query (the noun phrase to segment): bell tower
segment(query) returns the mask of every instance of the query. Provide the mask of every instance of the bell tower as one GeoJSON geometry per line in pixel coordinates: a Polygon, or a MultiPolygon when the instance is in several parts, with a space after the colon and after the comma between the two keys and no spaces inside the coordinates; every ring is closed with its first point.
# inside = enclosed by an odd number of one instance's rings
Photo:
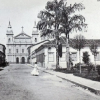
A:
{"type": "Polygon", "coordinates": [[[7,51],[6,49],[7,57],[6,55],[7,59],[7,60],[9,63],[14,62],[14,58],[13,53],[14,50],[13,45],[13,34],[12,27],[10,23],[10,20],[9,22],[6,33],[7,38],[7,42],[6,47],[7,45],[7,51]],[[9,57],[9,55],[10,55],[10,56],[9,57]]]}
{"type": "Polygon", "coordinates": [[[34,25],[32,33],[32,43],[35,44],[39,42],[39,34],[36,26],[36,22],[34,22],[34,25]]]}
{"type": "Polygon", "coordinates": [[[13,36],[12,25],[11,27],[10,20],[9,22],[6,34],[7,38],[7,44],[12,44],[13,42],[13,36]]]}

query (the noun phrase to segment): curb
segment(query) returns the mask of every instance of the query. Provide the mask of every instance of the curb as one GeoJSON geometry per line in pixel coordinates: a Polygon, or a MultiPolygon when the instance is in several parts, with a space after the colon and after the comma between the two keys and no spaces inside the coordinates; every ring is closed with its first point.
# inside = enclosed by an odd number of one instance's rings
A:
{"type": "MultiPolygon", "coordinates": [[[[64,80],[66,80],[77,85],[78,86],[82,87],[83,89],[87,89],[91,92],[99,96],[100,96],[100,90],[97,90],[92,88],[78,83],[70,80],[62,77],[58,75],[56,75],[58,77],[64,80]]],[[[43,72],[48,73],[52,75],[55,75],[51,73],[47,71],[42,70],[43,72]]],[[[40,70],[41,70],[41,69],[40,68],[40,70]]]]}
{"type": "Polygon", "coordinates": [[[66,80],[77,85],[78,86],[83,87],[81,88],[87,89],[91,92],[97,94],[95,95],[100,95],[100,90],[97,90],[87,86],[80,84],[76,82],[74,82],[65,78],[59,77],[61,76],[55,75],[58,77],[64,80],[66,80]]]}

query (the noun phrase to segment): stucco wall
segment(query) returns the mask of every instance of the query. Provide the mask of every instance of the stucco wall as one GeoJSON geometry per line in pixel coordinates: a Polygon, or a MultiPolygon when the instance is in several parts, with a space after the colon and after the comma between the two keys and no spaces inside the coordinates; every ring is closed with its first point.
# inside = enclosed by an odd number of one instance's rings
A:
{"type": "MultiPolygon", "coordinates": [[[[56,66],[56,48],[55,47],[51,47],[51,49],[47,48],[49,47],[44,47],[43,49],[36,53],[36,55],[38,55],[44,53],[45,57],[44,63],[41,64],[39,61],[38,65],[39,63],[39,66],[47,68],[55,68],[56,66]],[[49,54],[50,52],[53,53],[53,60],[51,61],[49,61],[49,54]]],[[[92,53],[91,52],[89,47],[84,47],[83,50],[82,48],[80,52],[81,56],[80,54],[81,59],[81,63],[83,63],[82,58],[83,60],[83,52],[86,52],[87,51],[90,56],[89,55],[90,61],[90,62],[95,63],[94,61],[94,57],[92,53]]],[[[62,58],[59,58],[59,66],[62,68],[66,68],[67,67],[66,64],[66,49],[64,46],[62,49],[63,54],[62,58]]],[[[73,66],[74,65],[78,63],[79,63],[79,51],[77,51],[77,50],[72,48],[72,47],[69,48],[70,54],[72,53],[76,53],[76,60],[71,61],[73,62],[73,66]]],[[[95,62],[97,63],[95,64],[100,64],[100,60],[95,62]]],[[[100,52],[100,47],[98,47],[97,51],[100,52]]]]}

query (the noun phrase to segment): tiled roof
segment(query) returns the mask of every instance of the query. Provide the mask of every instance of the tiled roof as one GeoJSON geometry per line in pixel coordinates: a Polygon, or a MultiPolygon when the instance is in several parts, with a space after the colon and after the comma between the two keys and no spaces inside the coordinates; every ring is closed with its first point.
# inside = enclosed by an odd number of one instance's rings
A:
{"type": "MultiPolygon", "coordinates": [[[[89,46],[94,43],[96,43],[99,47],[100,45],[100,39],[85,39],[85,46],[89,46]]],[[[56,44],[56,40],[52,40],[54,41],[50,41],[42,45],[48,46],[51,45],[55,45],[56,44]]],[[[66,41],[66,38],[65,37],[61,37],[60,40],[60,42],[63,44],[61,45],[65,45],[66,41]]],[[[69,39],[69,43],[70,47],[74,42],[75,44],[75,39],[69,39]]]]}
{"type": "MultiPolygon", "coordinates": [[[[53,40],[43,44],[38,48],[35,50],[37,51],[44,48],[45,47],[55,47],[56,45],[56,39],[53,40]]],[[[85,39],[85,47],[89,47],[91,44],[96,43],[100,48],[100,39],[85,39]]],[[[60,37],[60,41],[63,46],[67,45],[65,44],[66,42],[66,38],[64,37],[60,37]]],[[[75,39],[69,39],[69,44],[71,48],[72,46],[75,42],[75,39]]]]}
{"type": "Polygon", "coordinates": [[[43,41],[42,41],[38,43],[32,45],[27,48],[27,49],[31,49],[30,48],[42,43],[48,42],[50,40],[45,40],[43,41]]]}

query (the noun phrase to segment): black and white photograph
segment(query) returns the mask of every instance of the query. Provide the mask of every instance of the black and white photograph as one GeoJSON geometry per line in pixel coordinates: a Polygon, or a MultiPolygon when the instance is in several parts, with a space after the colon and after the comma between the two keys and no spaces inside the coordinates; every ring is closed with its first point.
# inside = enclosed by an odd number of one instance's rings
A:
{"type": "Polygon", "coordinates": [[[100,100],[100,0],[0,0],[0,100],[100,100]]]}

